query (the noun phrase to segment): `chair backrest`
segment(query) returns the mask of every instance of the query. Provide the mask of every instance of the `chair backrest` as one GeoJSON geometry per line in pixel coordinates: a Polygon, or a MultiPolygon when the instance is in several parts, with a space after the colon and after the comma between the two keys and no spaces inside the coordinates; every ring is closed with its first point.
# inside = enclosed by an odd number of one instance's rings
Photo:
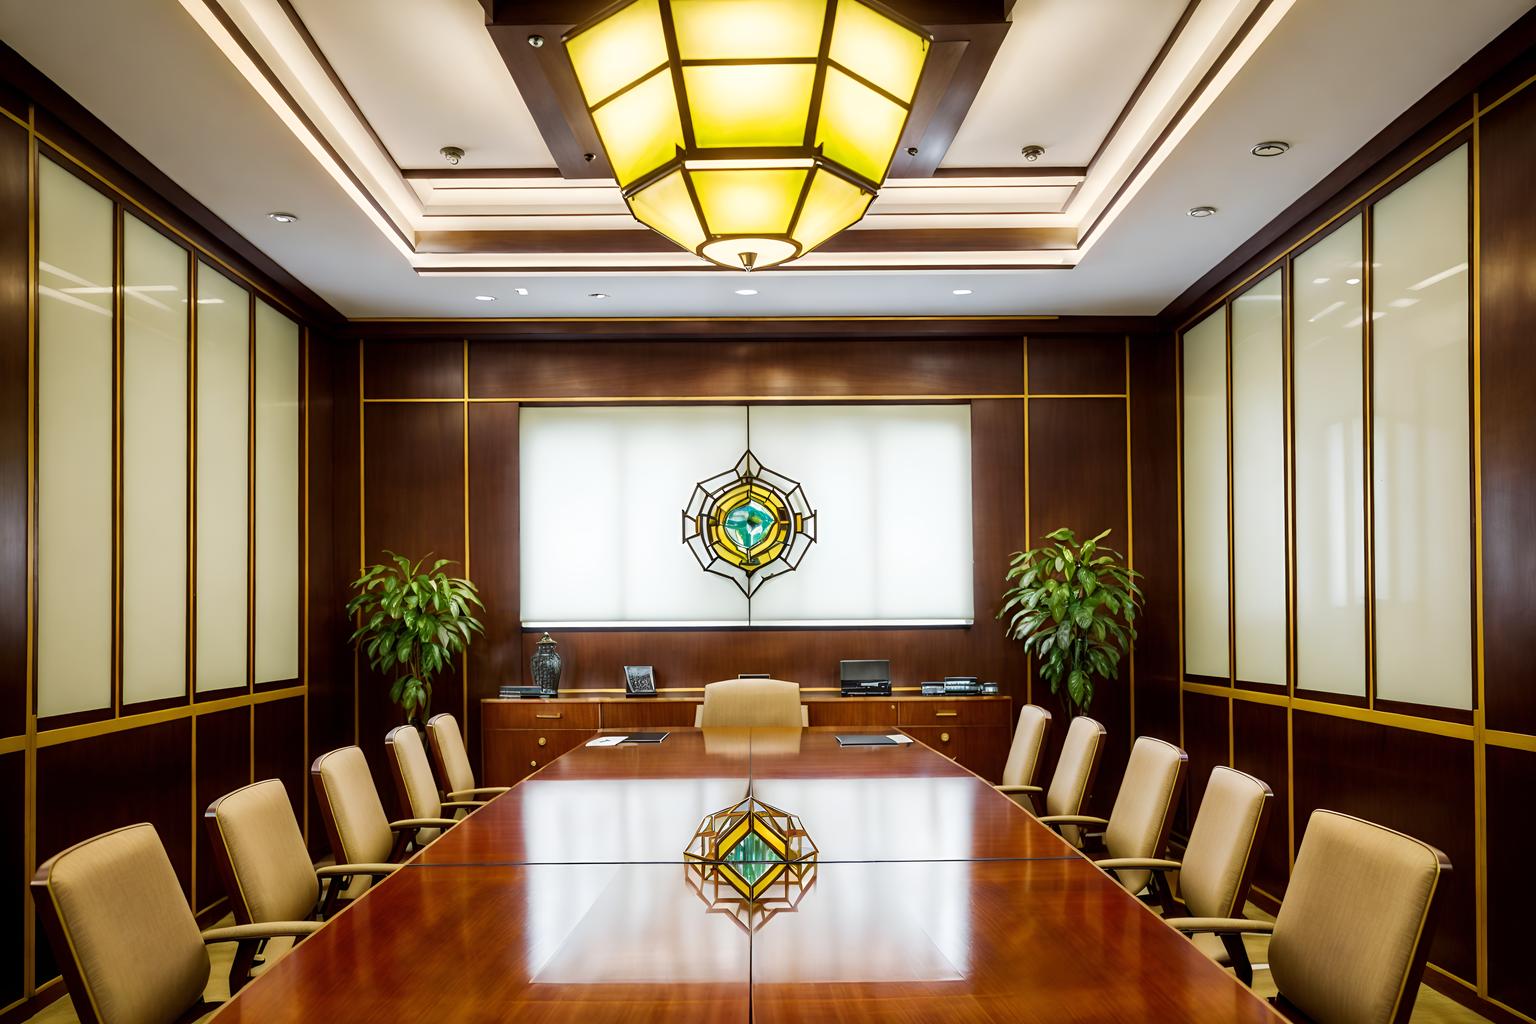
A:
{"type": "MultiPolygon", "coordinates": [[[[1155,858],[1163,855],[1187,769],[1188,755],[1174,744],[1148,736],[1136,738],[1105,832],[1104,845],[1110,857],[1155,858]]],[[[1141,891],[1148,883],[1151,874],[1144,871],[1120,871],[1117,876],[1123,886],[1133,893],[1141,891]]]]}
{"type": "Polygon", "coordinates": [[[1430,939],[1441,878],[1452,866],[1443,852],[1407,835],[1334,811],[1316,810],[1310,818],[1275,925],[1268,952],[1271,974],[1282,1000],[1314,1020],[1328,1024],[1390,1024],[1409,1020],[1430,939]]]}
{"type": "Polygon", "coordinates": [[[1021,710],[1007,760],[1001,778],[1002,785],[1032,785],[1038,768],[1040,757],[1051,722],[1051,714],[1038,706],[1026,704],[1021,710]]]}
{"type": "MultiPolygon", "coordinates": [[[[393,729],[386,735],[386,750],[402,813],[405,817],[428,818],[442,817],[442,802],[420,734],[414,725],[406,724],[393,729]]],[[[418,829],[416,839],[419,846],[434,840],[441,832],[438,828],[418,829]]]]}
{"type": "Polygon", "coordinates": [[[1105,734],[1105,727],[1094,719],[1079,715],[1070,723],[1046,797],[1046,811],[1047,815],[1080,814],[1091,791],[1097,772],[1105,734]]]}
{"type": "Polygon", "coordinates": [[[308,920],[319,898],[319,883],[284,784],[271,778],[240,788],[213,801],[205,812],[205,822],[216,861],[238,924],[308,920]]]}
{"type": "Polygon", "coordinates": [[[428,718],[427,725],[428,743],[434,765],[444,793],[468,791],[476,786],[475,775],[458,725],[452,714],[442,713],[428,718]]]}
{"type": "Polygon", "coordinates": [[[1269,786],[1259,779],[1225,766],[1216,766],[1210,775],[1186,849],[1179,875],[1179,890],[1191,916],[1219,918],[1241,916],[1256,863],[1255,854],[1268,822],[1273,793],[1269,786]]]}
{"type": "Polygon", "coordinates": [[[100,835],[64,850],[40,866],[31,884],[35,903],[81,1021],[92,1024],[166,1024],[199,1004],[211,970],[208,953],[174,870],[152,824],[140,823],[100,835]]]}
{"type": "Polygon", "coordinates": [[[323,753],[312,763],[311,774],[318,804],[337,863],[380,863],[388,860],[393,847],[393,837],[377,789],[362,751],[355,745],[323,753]]]}
{"type": "Polygon", "coordinates": [[[801,705],[800,690],[798,683],[770,679],[737,679],[711,683],[705,687],[704,700],[696,719],[701,727],[731,726],[736,727],[802,727],[806,721],[806,709],[801,705]]]}

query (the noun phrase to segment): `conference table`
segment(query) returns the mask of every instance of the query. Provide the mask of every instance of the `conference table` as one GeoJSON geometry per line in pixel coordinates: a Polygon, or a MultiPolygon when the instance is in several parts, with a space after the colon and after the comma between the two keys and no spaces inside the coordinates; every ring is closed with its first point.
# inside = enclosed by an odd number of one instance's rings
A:
{"type": "Polygon", "coordinates": [[[834,729],[676,729],[661,743],[575,748],[466,817],[245,986],[218,1014],[219,1021],[754,1021],[758,1022],[887,1021],[1277,1021],[1279,1015],[1058,836],[978,777],[921,743],[875,747],[840,747],[834,729]],[[748,797],[797,816],[818,850],[813,872],[770,912],[743,914],[741,901],[722,901],[682,856],[702,821],[748,797]]]}

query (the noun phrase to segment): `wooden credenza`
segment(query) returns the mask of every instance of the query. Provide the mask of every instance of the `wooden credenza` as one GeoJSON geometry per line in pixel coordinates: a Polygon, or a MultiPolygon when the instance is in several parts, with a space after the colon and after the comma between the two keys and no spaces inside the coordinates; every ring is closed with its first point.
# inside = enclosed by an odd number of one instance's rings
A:
{"type": "MultiPolygon", "coordinates": [[[[573,695],[550,699],[487,699],[482,702],[482,785],[510,786],[555,758],[586,741],[600,729],[660,730],[692,727],[703,696],[637,698],[573,695]]],[[[1009,750],[1013,723],[1011,701],[1008,696],[932,697],[900,693],[893,696],[843,698],[833,695],[804,694],[810,725],[866,730],[879,729],[905,732],[989,780],[998,781],[1009,750]]]]}

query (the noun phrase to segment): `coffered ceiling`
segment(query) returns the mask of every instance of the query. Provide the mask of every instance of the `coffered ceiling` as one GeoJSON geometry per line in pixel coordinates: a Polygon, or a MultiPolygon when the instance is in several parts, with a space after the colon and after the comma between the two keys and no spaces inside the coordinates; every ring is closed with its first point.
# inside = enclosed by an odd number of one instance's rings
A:
{"type": "Polygon", "coordinates": [[[593,0],[0,0],[0,35],[186,188],[349,316],[1154,313],[1528,8],[1523,0],[1318,0],[906,0],[914,16],[956,39],[954,83],[913,126],[916,157],[903,155],[866,219],[806,258],[751,278],[757,304],[748,305],[743,274],[715,268],[634,222],[605,169],[572,165],[572,137],[551,126],[552,93],[527,63],[560,55],[557,36],[536,54],[526,38],[602,6],[593,0]],[[1293,143],[1285,157],[1261,161],[1247,151],[1269,137],[1293,143]],[[1195,204],[1218,206],[1218,216],[1196,222],[1184,212],[1195,204]],[[264,214],[281,208],[300,215],[296,224],[274,225],[264,214]],[[457,167],[438,154],[445,145],[465,150],[457,167]],[[1031,144],[1045,149],[1033,162],[1020,151],[1031,144]]]}

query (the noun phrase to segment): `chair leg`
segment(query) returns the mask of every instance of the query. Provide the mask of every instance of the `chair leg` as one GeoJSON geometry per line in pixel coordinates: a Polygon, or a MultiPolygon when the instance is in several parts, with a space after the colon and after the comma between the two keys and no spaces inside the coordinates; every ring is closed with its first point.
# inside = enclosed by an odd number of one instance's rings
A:
{"type": "Polygon", "coordinates": [[[334,914],[340,893],[350,882],[349,878],[341,876],[333,876],[328,879],[320,910],[320,921],[328,920],[334,914]]]}
{"type": "Polygon", "coordinates": [[[1164,917],[1175,917],[1179,915],[1180,911],[1173,895],[1172,888],[1164,872],[1154,871],[1151,878],[1151,891],[1156,898],[1164,917]]]}
{"type": "Polygon", "coordinates": [[[262,940],[247,940],[238,942],[229,975],[229,988],[232,998],[250,978],[257,956],[262,944],[262,940]]]}
{"type": "Polygon", "coordinates": [[[1253,975],[1252,966],[1242,936],[1235,934],[1220,934],[1220,938],[1226,950],[1233,969],[1238,979],[1248,986],[1252,987],[1253,975]]]}

